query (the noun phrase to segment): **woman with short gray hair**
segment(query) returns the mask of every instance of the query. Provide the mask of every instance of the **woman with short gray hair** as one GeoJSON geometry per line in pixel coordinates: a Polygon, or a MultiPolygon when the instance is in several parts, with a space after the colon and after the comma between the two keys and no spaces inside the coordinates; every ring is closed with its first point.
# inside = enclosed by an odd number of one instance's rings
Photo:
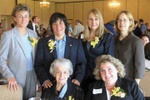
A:
{"type": "Polygon", "coordinates": [[[74,74],[73,73],[73,66],[70,60],[68,59],[63,58],[59,58],[59,59],[54,60],[50,67],[50,71],[49,71],[51,75],[53,75],[55,79],[55,81],[51,82],[54,84],[49,88],[44,88],[43,92],[42,93],[42,98],[50,100],[58,100],[56,99],[65,100],[84,100],[84,94],[81,88],[77,85],[71,82],[70,75],[74,74]]]}

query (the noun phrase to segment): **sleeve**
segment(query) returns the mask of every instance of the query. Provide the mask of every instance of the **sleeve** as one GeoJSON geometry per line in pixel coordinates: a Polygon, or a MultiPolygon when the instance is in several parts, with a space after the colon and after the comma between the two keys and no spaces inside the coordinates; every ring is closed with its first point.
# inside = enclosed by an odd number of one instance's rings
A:
{"type": "Polygon", "coordinates": [[[104,35],[107,37],[105,38],[104,36],[105,40],[105,54],[108,54],[114,56],[114,39],[113,35],[109,34],[111,33],[105,33],[108,35],[104,35]]]}
{"type": "Polygon", "coordinates": [[[80,39],[79,42],[77,52],[77,61],[75,73],[75,79],[77,79],[81,84],[81,82],[83,79],[85,71],[86,64],[86,60],[83,48],[81,41],[80,39]]]}
{"type": "Polygon", "coordinates": [[[4,78],[8,79],[9,78],[14,77],[13,73],[11,72],[7,64],[7,60],[9,60],[8,56],[9,58],[10,41],[11,43],[10,39],[11,41],[11,37],[10,33],[6,33],[8,32],[4,33],[3,34],[0,41],[0,71],[4,77],[4,78]]]}
{"type": "Polygon", "coordinates": [[[138,83],[137,85],[136,81],[133,81],[131,84],[132,91],[131,95],[132,93],[133,100],[145,100],[144,96],[142,92],[139,88],[138,83]]]}
{"type": "Polygon", "coordinates": [[[134,56],[135,69],[134,72],[134,78],[138,78],[139,79],[144,77],[145,67],[145,61],[144,50],[144,46],[141,40],[138,39],[135,43],[134,45],[134,49],[133,53],[135,53],[134,56]]]}

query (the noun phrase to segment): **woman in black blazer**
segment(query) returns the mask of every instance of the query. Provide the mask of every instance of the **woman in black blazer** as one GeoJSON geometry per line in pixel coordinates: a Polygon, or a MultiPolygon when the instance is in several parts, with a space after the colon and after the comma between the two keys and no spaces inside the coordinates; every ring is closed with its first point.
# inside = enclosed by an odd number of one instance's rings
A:
{"type": "Polygon", "coordinates": [[[58,58],[66,58],[70,60],[72,62],[74,71],[71,77],[72,82],[78,85],[80,85],[81,82],[83,78],[85,70],[86,59],[85,57],[83,48],[81,40],[76,39],[68,36],[66,35],[68,32],[68,26],[67,19],[65,15],[61,13],[56,12],[51,15],[49,23],[50,23],[50,27],[53,34],[52,36],[45,38],[39,40],[36,53],[35,62],[34,66],[37,77],[41,84],[44,88],[48,88],[52,86],[52,82],[54,79],[54,78],[49,72],[50,66],[53,61],[58,58]]]}
{"type": "Polygon", "coordinates": [[[135,80],[129,80],[125,78],[123,78],[125,74],[125,70],[123,64],[117,59],[109,55],[102,55],[96,59],[96,66],[94,70],[94,74],[97,81],[89,85],[89,90],[88,92],[85,100],[145,100],[143,95],[137,84],[135,80]]]}
{"type": "Polygon", "coordinates": [[[53,83],[53,85],[49,88],[45,88],[42,93],[42,98],[46,99],[47,100],[84,100],[84,94],[81,88],[77,85],[71,82],[71,79],[70,81],[69,77],[73,72],[73,67],[71,61],[68,59],[62,58],[61,58],[54,60],[54,61],[51,65],[50,70],[51,76],[52,74],[55,78],[55,81],[51,83],[53,83]]]}

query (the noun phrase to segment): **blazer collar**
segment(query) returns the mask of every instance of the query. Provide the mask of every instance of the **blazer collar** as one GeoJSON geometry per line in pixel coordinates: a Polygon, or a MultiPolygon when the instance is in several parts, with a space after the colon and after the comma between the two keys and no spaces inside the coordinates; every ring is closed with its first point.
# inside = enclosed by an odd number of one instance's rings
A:
{"type": "Polygon", "coordinates": [[[69,58],[70,52],[71,54],[73,44],[71,38],[70,37],[66,35],[66,44],[64,57],[67,58],[69,58]]]}
{"type": "MultiPolygon", "coordinates": [[[[25,50],[24,46],[25,47],[21,37],[21,35],[17,27],[14,27],[13,32],[14,30],[14,35],[16,39],[22,50],[26,58],[27,58],[27,56],[24,50],[25,50]]],[[[27,28],[27,32],[30,37],[34,37],[34,35],[30,33],[28,29],[27,28]]],[[[35,49],[33,47],[32,50],[33,54],[32,52],[33,56],[34,58],[34,53],[35,49]]]]}
{"type": "MultiPolygon", "coordinates": [[[[73,48],[70,48],[74,45],[72,45],[72,41],[70,37],[66,35],[66,44],[65,51],[64,58],[69,58],[70,52],[71,54],[71,49],[73,48]]],[[[53,52],[52,53],[52,54],[56,60],[57,58],[57,52],[55,48],[53,52]]],[[[55,40],[55,36],[53,35],[52,35],[47,42],[51,39],[55,40]]]]}

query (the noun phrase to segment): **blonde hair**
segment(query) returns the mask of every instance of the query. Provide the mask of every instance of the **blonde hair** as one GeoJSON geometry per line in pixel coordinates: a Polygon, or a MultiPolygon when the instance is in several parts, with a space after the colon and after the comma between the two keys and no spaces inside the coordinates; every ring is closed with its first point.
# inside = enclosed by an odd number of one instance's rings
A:
{"type": "Polygon", "coordinates": [[[135,23],[134,25],[134,19],[132,14],[131,13],[131,12],[124,10],[119,13],[118,14],[116,18],[116,22],[115,23],[116,27],[116,31],[119,35],[120,33],[120,31],[117,26],[118,22],[119,16],[123,13],[127,16],[130,22],[130,27],[129,25],[128,33],[130,33],[134,28],[135,23]]]}
{"type": "Polygon", "coordinates": [[[112,55],[102,55],[96,59],[96,68],[95,66],[93,74],[95,75],[95,79],[97,80],[101,80],[100,69],[101,64],[104,63],[108,62],[114,65],[117,70],[118,70],[118,74],[120,77],[124,77],[125,75],[125,71],[124,66],[121,62],[121,61],[116,58],[111,56],[112,55]]]}
{"type": "Polygon", "coordinates": [[[90,27],[89,29],[87,21],[89,18],[89,16],[92,12],[99,20],[99,26],[96,30],[96,32],[95,36],[99,37],[99,38],[103,36],[105,30],[103,18],[101,13],[98,9],[94,8],[90,10],[87,15],[87,19],[85,25],[84,37],[84,41],[88,40],[90,35],[90,27]]]}

